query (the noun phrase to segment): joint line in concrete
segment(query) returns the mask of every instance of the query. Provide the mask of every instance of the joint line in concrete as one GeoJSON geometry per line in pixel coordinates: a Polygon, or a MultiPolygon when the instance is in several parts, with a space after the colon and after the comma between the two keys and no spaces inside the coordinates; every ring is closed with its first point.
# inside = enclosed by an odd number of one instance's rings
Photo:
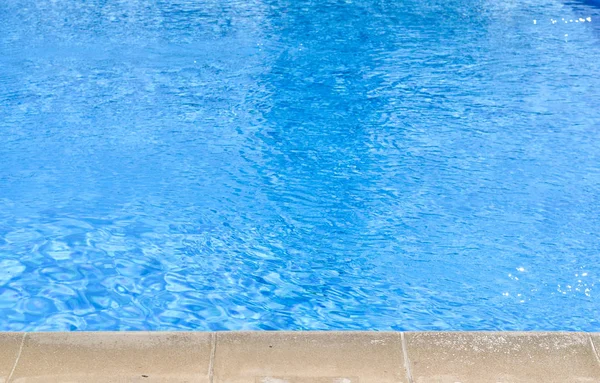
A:
{"type": "Polygon", "coordinates": [[[410,362],[408,354],[407,345],[404,332],[400,332],[402,346],[404,359],[404,365],[408,382],[409,383],[414,383],[412,375],[410,362]]]}
{"type": "Polygon", "coordinates": [[[15,371],[22,353],[23,348],[24,346],[25,338],[27,334],[28,333],[24,332],[22,338],[19,350],[13,366],[11,371],[9,375],[8,376],[7,381],[8,383],[11,379],[15,371]]]}
{"type": "Polygon", "coordinates": [[[209,383],[213,383],[214,369],[214,362],[216,351],[217,335],[214,331],[211,335],[211,351],[209,363],[209,369],[208,373],[209,383]]]}

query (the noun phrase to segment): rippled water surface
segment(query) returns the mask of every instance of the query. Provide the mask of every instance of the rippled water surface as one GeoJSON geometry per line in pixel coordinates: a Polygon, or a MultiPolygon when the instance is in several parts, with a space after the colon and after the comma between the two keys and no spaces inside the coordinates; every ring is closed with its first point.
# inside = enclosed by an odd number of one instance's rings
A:
{"type": "Polygon", "coordinates": [[[525,0],[198,0],[4,0],[0,2],[0,330],[239,329],[599,330],[600,320],[600,7],[595,1],[525,0]]]}

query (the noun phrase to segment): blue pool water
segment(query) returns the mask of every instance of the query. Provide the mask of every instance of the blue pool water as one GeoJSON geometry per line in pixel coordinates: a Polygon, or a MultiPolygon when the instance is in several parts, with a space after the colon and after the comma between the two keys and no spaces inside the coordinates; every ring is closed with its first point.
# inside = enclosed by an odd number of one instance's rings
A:
{"type": "Polygon", "coordinates": [[[251,329],[508,330],[599,330],[600,316],[600,7],[596,1],[526,0],[126,0],[4,0],[0,2],[0,330],[251,329]]]}

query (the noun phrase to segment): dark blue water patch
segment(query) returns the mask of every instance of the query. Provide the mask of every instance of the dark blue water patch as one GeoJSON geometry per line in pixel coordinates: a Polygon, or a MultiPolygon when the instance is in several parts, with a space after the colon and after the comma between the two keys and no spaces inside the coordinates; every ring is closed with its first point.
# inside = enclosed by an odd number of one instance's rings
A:
{"type": "Polygon", "coordinates": [[[598,6],[600,6],[600,1],[598,0],[582,0],[583,3],[587,5],[598,6]]]}
{"type": "Polygon", "coordinates": [[[79,1],[65,2],[8,0],[0,3],[0,330],[225,330],[229,329],[528,330],[597,330],[598,319],[600,174],[599,155],[600,46],[597,8],[581,2],[533,1],[516,4],[481,0],[325,1],[79,1]]]}

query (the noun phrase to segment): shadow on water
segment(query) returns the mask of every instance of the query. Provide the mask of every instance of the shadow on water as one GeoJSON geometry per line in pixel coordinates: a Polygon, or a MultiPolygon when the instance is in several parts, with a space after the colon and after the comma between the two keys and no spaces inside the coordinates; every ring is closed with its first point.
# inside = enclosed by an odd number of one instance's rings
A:
{"type": "MultiPolygon", "coordinates": [[[[270,69],[258,79],[269,94],[262,113],[265,122],[256,133],[261,149],[259,172],[273,211],[282,224],[276,236],[285,243],[284,257],[289,259],[286,270],[278,270],[283,281],[294,285],[296,308],[301,311],[333,305],[341,312],[359,312],[366,304],[384,314],[387,328],[394,328],[399,318],[393,307],[420,306],[420,302],[401,302],[405,296],[385,297],[389,289],[407,290],[405,273],[414,272],[411,255],[419,247],[424,255],[435,252],[421,242],[420,236],[436,235],[434,226],[408,222],[420,214],[419,195],[431,193],[430,184],[436,176],[414,173],[444,162],[436,148],[439,143],[421,128],[450,112],[444,109],[446,96],[434,90],[444,67],[461,68],[472,60],[467,53],[459,55],[456,48],[438,49],[469,36],[485,34],[486,22],[478,7],[466,7],[459,2],[432,1],[424,5],[415,1],[271,1],[267,35],[274,36],[266,45],[274,57],[270,69]],[[364,292],[365,283],[371,284],[368,297],[364,292]],[[414,155],[416,147],[427,153],[414,155]],[[474,24],[481,27],[467,34],[474,24]],[[464,24],[447,20],[465,20],[464,24]],[[438,17],[443,10],[446,17],[438,17]]],[[[369,317],[345,319],[340,316],[326,318],[312,326],[332,326],[352,328],[369,327],[369,317]]],[[[300,323],[292,322],[285,327],[301,327],[300,323]]],[[[275,296],[284,307],[290,303],[275,296]]]]}

